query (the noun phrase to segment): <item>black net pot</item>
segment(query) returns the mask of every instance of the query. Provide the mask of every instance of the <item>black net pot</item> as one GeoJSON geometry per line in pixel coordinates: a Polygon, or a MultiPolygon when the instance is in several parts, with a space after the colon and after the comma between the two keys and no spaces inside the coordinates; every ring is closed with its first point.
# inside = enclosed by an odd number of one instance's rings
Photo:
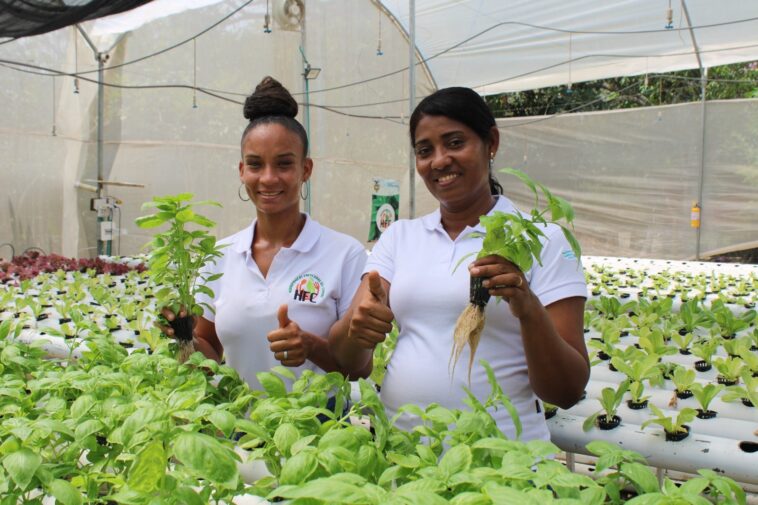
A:
{"type": "Polygon", "coordinates": [[[691,353],[692,352],[688,349],[684,348],[680,348],[679,351],[680,354],[683,355],[690,355],[691,353]]]}
{"type": "Polygon", "coordinates": [[[692,391],[688,389],[689,390],[684,390],[682,391],[676,390],[676,394],[677,398],[682,399],[686,399],[692,397],[693,395],[692,391]]]}
{"type": "Polygon", "coordinates": [[[606,415],[601,415],[597,417],[597,426],[602,430],[610,430],[615,428],[620,425],[621,419],[618,415],[615,415],[609,420],[606,415]]]}
{"type": "Polygon", "coordinates": [[[180,341],[191,341],[193,337],[193,319],[190,315],[182,318],[177,318],[169,322],[169,324],[173,330],[175,338],[180,341]]]}
{"type": "Polygon", "coordinates": [[[635,410],[639,410],[647,408],[648,404],[648,400],[644,400],[640,402],[635,402],[632,400],[627,400],[627,405],[630,409],[635,410]]]}
{"type": "Polygon", "coordinates": [[[603,351],[598,351],[597,356],[598,359],[605,361],[610,359],[612,357],[603,351]]]}
{"type": "Polygon", "coordinates": [[[687,431],[680,432],[670,433],[666,431],[665,436],[666,441],[677,442],[686,439],[689,435],[690,431],[690,427],[687,425],[681,425],[687,431]]]}
{"type": "Polygon", "coordinates": [[[704,372],[709,371],[712,367],[712,365],[704,360],[699,360],[694,363],[694,365],[695,369],[700,372],[704,372]]]}
{"type": "Polygon", "coordinates": [[[748,407],[754,407],[754,405],[752,401],[750,399],[746,398],[741,398],[742,404],[748,407]]]}
{"type": "Polygon", "coordinates": [[[700,419],[706,420],[708,419],[712,419],[717,417],[717,412],[713,410],[704,410],[699,408],[698,407],[696,416],[700,419]]]}
{"type": "Polygon", "coordinates": [[[546,420],[550,419],[556,415],[559,409],[555,408],[546,408],[544,414],[544,416],[546,420]]]}
{"type": "Polygon", "coordinates": [[[739,382],[735,379],[729,379],[721,375],[717,375],[717,382],[726,386],[730,386],[735,385],[739,382]]]}

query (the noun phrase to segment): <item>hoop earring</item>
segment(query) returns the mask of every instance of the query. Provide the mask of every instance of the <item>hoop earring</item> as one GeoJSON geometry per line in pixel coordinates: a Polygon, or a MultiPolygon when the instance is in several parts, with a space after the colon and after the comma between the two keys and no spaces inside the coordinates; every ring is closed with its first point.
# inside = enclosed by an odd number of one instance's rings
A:
{"type": "Polygon", "coordinates": [[[301,186],[300,193],[302,200],[307,200],[310,194],[309,185],[304,181],[301,186]],[[303,191],[305,188],[305,192],[303,191]]]}
{"type": "Polygon", "coordinates": [[[241,190],[244,185],[245,184],[241,183],[238,189],[238,196],[241,201],[245,202],[250,201],[249,195],[248,198],[243,198],[240,190],[241,190]]]}

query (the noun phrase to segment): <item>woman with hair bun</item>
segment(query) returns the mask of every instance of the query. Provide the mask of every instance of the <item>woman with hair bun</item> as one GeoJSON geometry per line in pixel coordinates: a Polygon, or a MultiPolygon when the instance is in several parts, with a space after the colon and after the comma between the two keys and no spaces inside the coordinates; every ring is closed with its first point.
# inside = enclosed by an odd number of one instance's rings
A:
{"type": "Polygon", "coordinates": [[[332,327],[347,310],[359,282],[366,259],[365,249],[357,240],[321,225],[299,210],[299,202],[313,169],[313,161],[308,156],[308,137],[303,127],[295,118],[299,107],[290,93],[275,79],[266,76],[246,100],[243,115],[249,122],[242,135],[239,168],[239,197],[255,205],[256,217],[249,226],[237,233],[221,240],[223,256],[205,271],[210,274],[223,273],[221,277],[208,283],[216,296],[212,299],[203,295],[197,300],[213,308],[197,318],[194,331],[195,349],[218,361],[224,354],[228,364],[237,370],[253,389],[261,388],[255,374],[279,364],[301,370],[341,371],[329,352],[326,337],[332,327]]]}

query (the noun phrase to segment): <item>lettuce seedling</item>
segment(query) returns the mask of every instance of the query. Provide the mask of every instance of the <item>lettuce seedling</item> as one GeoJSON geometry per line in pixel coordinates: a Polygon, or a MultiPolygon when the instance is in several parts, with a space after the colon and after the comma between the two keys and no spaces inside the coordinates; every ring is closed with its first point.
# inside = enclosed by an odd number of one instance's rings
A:
{"type": "MultiPolygon", "coordinates": [[[[501,256],[515,265],[524,273],[530,270],[535,260],[541,265],[541,253],[543,248],[544,230],[548,224],[554,224],[560,227],[578,262],[581,255],[580,245],[567,225],[572,225],[574,218],[574,210],[566,200],[554,195],[543,185],[534,181],[521,171],[509,168],[500,171],[518,177],[534,194],[534,207],[527,215],[520,212],[508,213],[497,211],[480,217],[480,223],[486,232],[473,232],[469,236],[484,238],[480,252],[464,255],[455,266],[456,270],[464,260],[475,254],[477,259],[493,255],[501,256]],[[540,192],[548,204],[544,209],[540,209],[540,192]],[[559,223],[564,220],[566,225],[559,223]]],[[[453,336],[454,343],[449,363],[451,374],[464,347],[468,343],[470,348],[469,367],[469,380],[475,354],[484,326],[484,309],[490,297],[488,290],[482,287],[482,278],[471,277],[470,302],[458,319],[453,336]]]]}
{"type": "Polygon", "coordinates": [[[740,400],[747,406],[754,406],[758,405],[758,377],[753,377],[752,373],[746,368],[742,370],[741,375],[743,386],[735,385],[727,387],[724,394],[722,396],[723,401],[730,402],[740,400]]]}
{"type": "Polygon", "coordinates": [[[642,423],[641,428],[643,429],[651,424],[659,424],[669,436],[689,432],[684,423],[692,421],[696,415],[696,410],[691,408],[684,408],[680,410],[676,416],[668,416],[654,405],[650,404],[650,408],[656,417],[647,420],[642,423]]]}
{"type": "Polygon", "coordinates": [[[598,411],[586,418],[583,424],[583,431],[587,431],[597,424],[599,416],[603,418],[605,422],[610,423],[612,422],[621,403],[625,394],[629,387],[629,381],[625,380],[619,384],[619,388],[615,390],[611,387],[603,388],[599,400],[603,409],[598,411]]]}
{"type": "Polygon", "coordinates": [[[708,384],[704,385],[696,382],[689,387],[701,408],[701,413],[708,413],[709,411],[708,407],[722,389],[724,389],[724,386],[720,384],[708,384]]]}

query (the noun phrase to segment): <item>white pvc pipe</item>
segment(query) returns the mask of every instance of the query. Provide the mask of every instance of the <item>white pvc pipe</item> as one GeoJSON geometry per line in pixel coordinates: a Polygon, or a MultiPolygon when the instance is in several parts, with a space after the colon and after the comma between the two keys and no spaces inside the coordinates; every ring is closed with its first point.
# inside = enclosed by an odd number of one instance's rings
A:
{"type": "Polygon", "coordinates": [[[552,441],[564,451],[587,454],[586,445],[595,440],[604,440],[629,450],[638,452],[653,466],[694,473],[699,469],[708,468],[727,476],[739,482],[758,484],[758,452],[747,452],[740,447],[739,441],[705,435],[691,435],[680,442],[666,442],[664,436],[664,432],[659,429],[649,429],[642,431],[639,426],[623,422],[619,427],[608,431],[593,429],[588,432],[582,430],[583,418],[560,412],[548,422],[552,441]]]}
{"type": "Polygon", "coordinates": [[[272,476],[263,460],[259,459],[249,459],[250,452],[239,447],[235,447],[235,451],[243,461],[237,463],[238,470],[244,482],[249,484],[253,484],[262,478],[272,476]]]}

